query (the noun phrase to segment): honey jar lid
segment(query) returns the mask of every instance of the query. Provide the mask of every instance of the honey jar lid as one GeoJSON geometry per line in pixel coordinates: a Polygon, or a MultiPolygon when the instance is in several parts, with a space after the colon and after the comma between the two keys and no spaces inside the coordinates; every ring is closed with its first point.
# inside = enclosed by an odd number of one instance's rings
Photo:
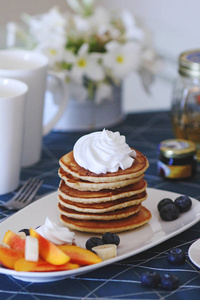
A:
{"type": "Polygon", "coordinates": [[[179,57],[179,73],[184,76],[191,78],[200,78],[200,49],[194,49],[196,50],[191,50],[181,53],[179,57]]]}
{"type": "Polygon", "coordinates": [[[182,139],[171,139],[161,142],[159,149],[161,154],[162,153],[165,157],[170,158],[183,158],[187,157],[191,155],[195,155],[197,151],[196,144],[191,141],[186,140],[182,139]]]}

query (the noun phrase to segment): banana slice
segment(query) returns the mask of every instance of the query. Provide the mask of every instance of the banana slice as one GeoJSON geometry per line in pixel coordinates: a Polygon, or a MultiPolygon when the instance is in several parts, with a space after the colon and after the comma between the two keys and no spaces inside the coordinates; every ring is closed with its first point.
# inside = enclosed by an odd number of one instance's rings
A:
{"type": "Polygon", "coordinates": [[[18,232],[17,235],[21,237],[23,239],[27,238],[26,237],[26,236],[25,232],[18,232]]]}
{"type": "Polygon", "coordinates": [[[25,260],[32,261],[38,261],[39,255],[39,246],[38,239],[34,237],[30,236],[26,236],[25,243],[25,260]]]}
{"type": "Polygon", "coordinates": [[[105,260],[116,257],[117,253],[117,246],[114,244],[103,244],[105,245],[101,245],[93,247],[92,250],[93,251],[103,260],[105,260]]]}

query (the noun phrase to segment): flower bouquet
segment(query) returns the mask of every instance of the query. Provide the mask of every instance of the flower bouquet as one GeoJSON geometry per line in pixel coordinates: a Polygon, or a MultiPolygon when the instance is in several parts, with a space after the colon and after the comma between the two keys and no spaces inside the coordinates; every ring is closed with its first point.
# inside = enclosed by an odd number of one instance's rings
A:
{"type": "Polygon", "coordinates": [[[64,13],[59,11],[58,7],[54,7],[44,14],[33,16],[23,14],[22,18],[24,26],[12,23],[8,23],[7,47],[19,45],[35,51],[43,52],[49,59],[49,65],[52,70],[62,73],[66,81],[72,83],[75,93],[78,85],[82,88],[83,94],[87,94],[87,98],[98,103],[110,98],[113,85],[120,85],[125,77],[132,71],[138,72],[141,77],[144,88],[148,91],[153,78],[159,69],[160,63],[160,59],[153,48],[151,32],[140,22],[127,10],[119,11],[118,10],[110,11],[104,7],[96,6],[97,1],[93,0],[66,0],[70,9],[64,13]]]}

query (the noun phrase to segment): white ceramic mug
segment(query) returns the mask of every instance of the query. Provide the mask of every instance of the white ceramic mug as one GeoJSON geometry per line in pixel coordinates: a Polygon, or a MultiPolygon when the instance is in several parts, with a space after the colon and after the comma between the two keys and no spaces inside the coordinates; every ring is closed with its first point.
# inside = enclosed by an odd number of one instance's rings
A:
{"type": "Polygon", "coordinates": [[[25,102],[28,89],[27,85],[20,81],[12,79],[0,78],[0,195],[8,193],[16,189],[19,184],[21,166],[22,150],[23,142],[25,107],[25,102]]]}
{"type": "Polygon", "coordinates": [[[63,112],[66,106],[66,97],[62,96],[65,94],[63,80],[51,74],[51,79],[55,80],[59,86],[58,90],[60,95],[61,100],[59,109],[53,118],[43,128],[43,119],[44,97],[46,89],[46,85],[48,76],[48,60],[44,55],[30,51],[14,49],[0,50],[0,77],[8,77],[20,80],[27,84],[29,89],[27,97],[27,101],[25,109],[25,122],[24,139],[22,155],[22,167],[26,167],[36,163],[40,160],[42,143],[42,136],[50,131],[59,119],[63,112]]]}

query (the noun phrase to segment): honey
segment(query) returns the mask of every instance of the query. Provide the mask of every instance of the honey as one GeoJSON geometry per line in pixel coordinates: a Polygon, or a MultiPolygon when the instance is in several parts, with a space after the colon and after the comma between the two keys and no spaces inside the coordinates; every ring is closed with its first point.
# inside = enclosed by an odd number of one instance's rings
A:
{"type": "Polygon", "coordinates": [[[190,117],[188,112],[188,114],[185,114],[185,118],[183,115],[182,118],[182,119],[174,114],[172,117],[172,125],[175,136],[180,139],[187,139],[193,141],[195,144],[196,142],[197,150],[197,159],[200,160],[200,117],[199,113],[197,116],[194,115],[190,117]]]}
{"type": "Polygon", "coordinates": [[[184,139],[189,140],[195,143],[197,147],[197,158],[200,162],[200,49],[186,51],[180,54],[179,59],[179,65],[178,74],[172,95],[172,108],[171,112],[172,118],[172,124],[174,132],[175,137],[179,139],[181,138],[184,139]]]}
{"type": "Polygon", "coordinates": [[[166,140],[162,142],[159,146],[159,157],[157,165],[158,171],[159,176],[170,179],[183,179],[191,177],[195,175],[197,170],[197,159],[196,155],[197,151],[196,144],[190,141],[182,139],[172,139],[170,140],[166,140]]]}

